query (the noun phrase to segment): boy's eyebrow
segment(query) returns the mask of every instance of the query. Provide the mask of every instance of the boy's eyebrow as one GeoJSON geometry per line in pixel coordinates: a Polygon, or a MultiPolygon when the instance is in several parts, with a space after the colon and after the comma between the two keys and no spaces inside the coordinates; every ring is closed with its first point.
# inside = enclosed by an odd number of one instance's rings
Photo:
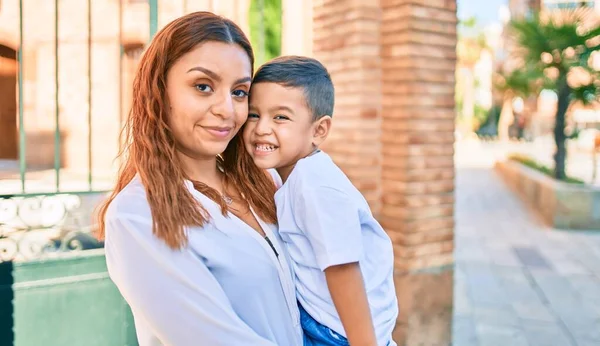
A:
{"type": "Polygon", "coordinates": [[[289,113],[294,114],[293,110],[290,107],[282,105],[278,105],[280,106],[276,106],[269,109],[270,114],[271,113],[279,111],[285,111],[289,113]]]}
{"type": "MultiPolygon", "coordinates": [[[[289,113],[294,114],[293,110],[289,107],[288,106],[278,105],[280,106],[275,106],[270,108],[268,111],[270,113],[274,113],[280,111],[285,111],[289,113]]],[[[255,105],[251,104],[249,104],[249,110],[257,110],[257,108],[255,105]]]]}
{"type": "MultiPolygon", "coordinates": [[[[217,81],[221,81],[221,77],[219,75],[212,71],[206,68],[199,66],[195,66],[197,67],[193,67],[186,72],[188,73],[194,71],[198,71],[203,73],[216,80],[217,81]]],[[[252,79],[250,76],[248,76],[240,78],[233,83],[235,84],[240,84],[244,83],[251,82],[252,79]]]]}

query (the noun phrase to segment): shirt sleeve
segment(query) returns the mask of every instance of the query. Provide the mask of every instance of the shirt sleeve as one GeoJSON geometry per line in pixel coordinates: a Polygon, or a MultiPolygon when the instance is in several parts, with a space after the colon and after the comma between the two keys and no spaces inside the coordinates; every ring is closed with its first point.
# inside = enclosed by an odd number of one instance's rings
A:
{"type": "Polygon", "coordinates": [[[130,216],[107,218],[105,250],[109,275],[136,315],[144,320],[164,346],[231,345],[276,346],[262,338],[239,318],[233,309],[228,299],[218,282],[200,258],[188,249],[172,250],[152,234],[150,220],[130,216]]]}
{"type": "Polygon", "coordinates": [[[309,241],[314,251],[319,269],[324,270],[331,266],[358,262],[363,254],[361,227],[358,209],[348,195],[341,191],[333,188],[320,186],[322,187],[306,188],[295,193],[293,208],[296,223],[309,241]]]}

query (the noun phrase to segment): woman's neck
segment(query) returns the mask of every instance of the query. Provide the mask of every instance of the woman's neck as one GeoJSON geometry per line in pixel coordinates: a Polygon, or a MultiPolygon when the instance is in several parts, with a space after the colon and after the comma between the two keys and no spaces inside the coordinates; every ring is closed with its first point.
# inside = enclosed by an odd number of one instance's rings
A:
{"type": "Polygon", "coordinates": [[[191,157],[182,153],[177,153],[183,166],[184,171],[188,179],[203,183],[214,188],[219,188],[221,179],[219,170],[217,166],[217,161],[216,157],[196,158],[191,157]]]}

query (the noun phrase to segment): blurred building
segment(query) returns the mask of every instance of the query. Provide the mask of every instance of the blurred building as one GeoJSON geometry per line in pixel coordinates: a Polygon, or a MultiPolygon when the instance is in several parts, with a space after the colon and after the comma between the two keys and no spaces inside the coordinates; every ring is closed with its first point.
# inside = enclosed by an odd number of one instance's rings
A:
{"type": "MultiPolygon", "coordinates": [[[[87,1],[73,0],[60,0],[58,10],[58,36],[55,32],[55,2],[43,0],[23,1],[22,15],[23,35],[23,127],[26,134],[27,167],[38,169],[54,167],[55,118],[58,112],[61,137],[61,167],[73,170],[87,169],[88,153],[88,106],[91,101],[91,114],[93,166],[99,171],[114,168],[113,162],[118,148],[117,135],[127,111],[131,83],[137,60],[149,39],[149,1],[129,0],[94,1],[89,22],[87,1]],[[58,64],[55,64],[56,44],[58,48],[58,64]],[[91,46],[88,52],[88,32],[91,36],[91,46]],[[56,102],[56,89],[59,85],[58,106],[56,102]],[[88,74],[92,86],[88,85],[88,74]]],[[[0,139],[0,159],[18,159],[17,107],[14,101],[16,96],[17,64],[16,52],[19,44],[19,0],[4,0],[0,6],[0,48],[0,74],[0,94],[3,98],[0,104],[0,139]]],[[[185,9],[183,1],[159,1],[158,25],[161,26],[184,13],[198,9],[213,10],[233,19],[248,31],[247,13],[249,1],[228,0],[212,1],[196,1],[188,1],[185,9]]]]}

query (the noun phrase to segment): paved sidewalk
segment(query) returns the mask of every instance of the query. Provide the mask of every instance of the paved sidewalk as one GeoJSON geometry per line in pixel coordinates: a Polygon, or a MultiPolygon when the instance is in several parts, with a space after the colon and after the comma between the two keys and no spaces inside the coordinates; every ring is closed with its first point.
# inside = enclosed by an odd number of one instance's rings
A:
{"type": "Polygon", "coordinates": [[[562,231],[549,229],[540,224],[536,218],[506,186],[491,168],[457,164],[456,215],[457,219],[455,261],[456,259],[453,340],[453,346],[487,345],[534,346],[555,346],[572,345],[585,346],[600,345],[600,233],[562,231]]]}

